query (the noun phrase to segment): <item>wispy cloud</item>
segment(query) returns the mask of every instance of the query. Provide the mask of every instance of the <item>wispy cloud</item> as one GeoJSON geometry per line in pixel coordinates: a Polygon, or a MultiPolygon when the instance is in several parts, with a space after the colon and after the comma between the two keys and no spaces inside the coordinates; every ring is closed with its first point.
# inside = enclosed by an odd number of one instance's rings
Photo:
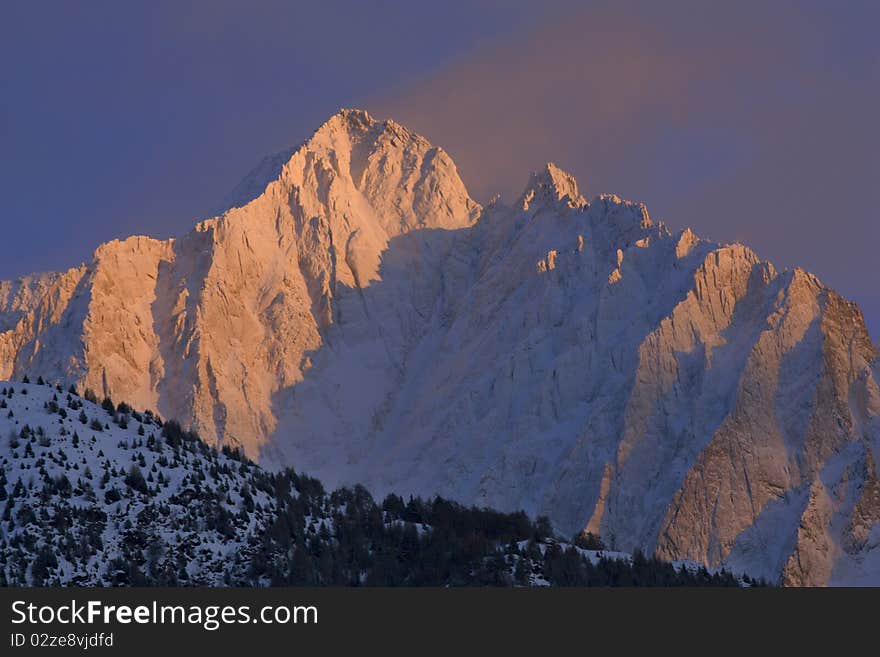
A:
{"type": "Polygon", "coordinates": [[[702,234],[722,241],[743,240],[782,266],[803,265],[863,305],[876,335],[880,335],[880,292],[875,284],[874,250],[880,241],[878,203],[880,172],[880,48],[871,33],[880,18],[878,5],[851,3],[737,3],[722,9],[717,3],[649,3],[615,2],[539,15],[531,30],[493,42],[397,92],[370,101],[376,111],[410,125],[451,152],[475,196],[484,200],[498,191],[508,198],[518,193],[529,171],[551,160],[574,173],[587,193],[613,192],[645,202],[674,227],[693,226],[702,234]]]}

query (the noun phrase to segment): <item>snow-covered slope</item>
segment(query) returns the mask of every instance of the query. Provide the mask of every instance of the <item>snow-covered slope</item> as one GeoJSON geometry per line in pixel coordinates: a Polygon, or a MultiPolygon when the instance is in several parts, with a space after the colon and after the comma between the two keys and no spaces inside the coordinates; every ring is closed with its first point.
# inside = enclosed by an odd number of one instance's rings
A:
{"type": "Polygon", "coordinates": [[[709,571],[693,563],[670,563],[603,549],[594,536],[576,547],[549,534],[546,523],[533,523],[521,513],[506,515],[489,510],[470,509],[442,500],[423,501],[390,496],[379,506],[362,487],[325,492],[319,481],[289,471],[269,473],[231,450],[216,451],[177,424],[105,399],[100,406],[85,396],[40,382],[0,382],[0,430],[8,436],[0,445],[0,586],[81,585],[272,585],[277,584],[368,585],[687,585],[734,586],[751,584],[749,577],[709,571]]]}
{"type": "Polygon", "coordinates": [[[0,578],[4,583],[27,585],[96,585],[146,583],[221,585],[246,580],[248,559],[256,552],[249,538],[263,530],[275,511],[275,498],[256,484],[259,467],[216,451],[184,434],[180,439],[163,429],[162,422],[150,412],[142,414],[125,407],[110,411],[58,386],[2,382],[0,386],[0,506],[0,578]]]}
{"type": "Polygon", "coordinates": [[[229,210],[175,242],[136,238],[99,247],[93,262],[71,271],[0,284],[0,376],[49,375],[107,392],[191,424],[208,438],[239,445],[268,465],[293,465],[332,484],[363,482],[374,492],[433,493],[503,509],[549,515],[565,534],[587,527],[626,552],[639,547],[667,558],[728,565],[790,584],[877,583],[880,576],[880,493],[876,465],[880,447],[878,360],[858,309],[803,270],[778,272],[743,245],[720,245],[652,222],[644,206],[606,195],[586,201],[573,177],[551,164],[532,175],[517,203],[481,208],[471,200],[448,155],[399,125],[348,109],[334,116],[302,147],[266,161],[232,195],[229,210]]]}

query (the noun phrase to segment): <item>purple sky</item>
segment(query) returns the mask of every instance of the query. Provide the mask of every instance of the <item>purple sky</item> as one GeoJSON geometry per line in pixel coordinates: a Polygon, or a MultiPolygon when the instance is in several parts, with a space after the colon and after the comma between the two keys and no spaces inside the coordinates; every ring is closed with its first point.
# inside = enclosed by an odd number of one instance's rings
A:
{"type": "Polygon", "coordinates": [[[531,171],[550,159],[577,176],[586,196],[606,191],[647,203],[652,216],[721,241],[742,240],[779,267],[803,266],[863,307],[874,337],[880,337],[880,291],[876,253],[880,239],[880,42],[873,34],[880,21],[880,2],[836,2],[524,2],[485,1],[435,3],[391,2],[206,2],[5,2],[0,17],[0,279],[85,261],[99,242],[137,232],[164,237],[185,232],[214,206],[262,156],[299,142],[339,107],[360,106],[408,125],[451,152],[474,196],[482,202],[495,193],[515,197],[531,171]]]}

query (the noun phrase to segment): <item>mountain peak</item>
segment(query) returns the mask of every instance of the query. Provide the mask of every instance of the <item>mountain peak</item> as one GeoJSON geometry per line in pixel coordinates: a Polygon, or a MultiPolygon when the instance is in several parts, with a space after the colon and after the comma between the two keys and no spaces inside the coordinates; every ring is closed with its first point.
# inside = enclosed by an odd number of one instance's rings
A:
{"type": "Polygon", "coordinates": [[[522,195],[518,204],[523,210],[527,210],[535,203],[549,202],[555,205],[561,202],[573,208],[583,207],[586,203],[585,199],[580,195],[576,179],[570,174],[549,161],[541,170],[531,173],[530,179],[522,195]]]}
{"type": "Polygon", "coordinates": [[[320,133],[328,129],[332,130],[341,127],[348,130],[352,130],[361,132],[369,129],[377,123],[376,119],[365,110],[357,108],[342,108],[329,118],[316,132],[316,134],[320,133]]]}
{"type": "Polygon", "coordinates": [[[371,123],[376,121],[367,110],[359,108],[341,108],[336,114],[336,116],[352,121],[363,122],[367,122],[371,123]]]}
{"type": "Polygon", "coordinates": [[[430,146],[428,140],[392,119],[379,120],[373,116],[366,110],[354,108],[343,108],[338,111],[316,130],[311,139],[302,146],[307,147],[321,141],[324,137],[332,139],[342,133],[346,134],[348,138],[358,141],[369,134],[375,139],[386,133],[392,137],[399,137],[402,141],[417,140],[430,146]]]}
{"type": "Polygon", "coordinates": [[[261,195],[270,183],[280,178],[283,170],[298,154],[311,153],[327,159],[338,167],[341,161],[345,161],[350,174],[357,178],[367,166],[367,159],[372,151],[378,148],[401,151],[408,146],[416,144],[420,160],[432,146],[427,140],[391,120],[379,121],[364,109],[343,108],[331,116],[313,132],[309,138],[300,144],[266,157],[226,196],[214,214],[221,215],[231,208],[242,207],[261,195]]]}

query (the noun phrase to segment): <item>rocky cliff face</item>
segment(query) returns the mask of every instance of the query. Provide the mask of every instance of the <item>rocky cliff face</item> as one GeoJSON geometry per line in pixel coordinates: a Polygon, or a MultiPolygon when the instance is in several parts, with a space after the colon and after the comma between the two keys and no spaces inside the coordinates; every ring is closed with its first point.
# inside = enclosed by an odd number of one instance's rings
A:
{"type": "Polygon", "coordinates": [[[859,310],[803,270],[779,272],[744,246],[709,243],[688,230],[675,234],[650,219],[645,207],[605,195],[586,201],[572,177],[551,164],[534,174],[512,208],[497,202],[484,209],[471,200],[448,154],[393,122],[377,122],[364,112],[343,110],[301,147],[264,161],[229,198],[229,209],[175,242],[136,238],[101,246],[91,263],[65,273],[35,276],[0,285],[0,379],[42,372],[190,422],[207,438],[240,444],[267,464],[290,464],[334,484],[363,482],[375,492],[436,493],[497,508],[548,514],[564,533],[589,528],[623,551],[641,547],[671,558],[725,564],[793,584],[880,583],[880,497],[876,465],[880,447],[880,367],[859,310]]]}

